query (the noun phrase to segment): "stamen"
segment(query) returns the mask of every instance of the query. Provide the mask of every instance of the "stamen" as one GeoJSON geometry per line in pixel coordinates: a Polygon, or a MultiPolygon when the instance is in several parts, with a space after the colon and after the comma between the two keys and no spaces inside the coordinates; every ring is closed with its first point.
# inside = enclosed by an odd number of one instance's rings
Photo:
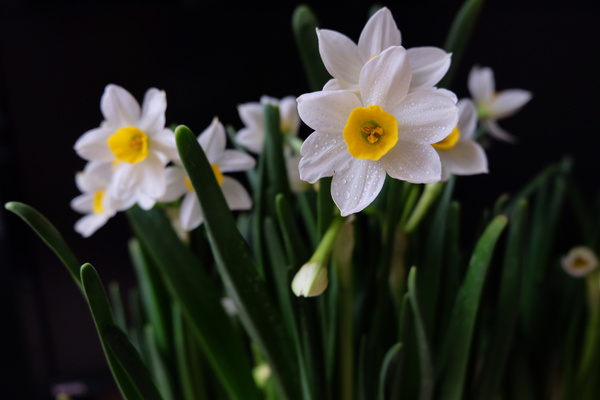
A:
{"type": "Polygon", "coordinates": [[[383,130],[381,127],[377,127],[373,125],[366,125],[361,128],[361,129],[367,136],[367,140],[372,144],[377,142],[379,139],[379,137],[383,135],[383,130]]]}

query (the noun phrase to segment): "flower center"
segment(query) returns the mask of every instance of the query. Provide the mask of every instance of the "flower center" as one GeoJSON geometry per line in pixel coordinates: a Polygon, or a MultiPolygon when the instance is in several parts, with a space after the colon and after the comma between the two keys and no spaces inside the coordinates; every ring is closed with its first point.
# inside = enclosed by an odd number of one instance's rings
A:
{"type": "MultiPolygon", "coordinates": [[[[210,164],[218,184],[221,186],[223,182],[224,178],[219,168],[216,164],[210,164]]],[[[194,189],[188,176],[186,176],[185,179],[185,183],[187,187],[190,192],[194,192],[194,189]]]]}
{"type": "Polygon", "coordinates": [[[453,148],[456,144],[460,138],[460,131],[457,125],[448,136],[440,141],[431,145],[438,150],[447,150],[453,148]]]}
{"type": "Polygon", "coordinates": [[[586,268],[590,265],[589,264],[588,260],[581,256],[577,256],[573,261],[572,265],[574,269],[581,269],[586,268]]]}
{"type": "Polygon", "coordinates": [[[398,128],[396,119],[393,115],[386,112],[378,105],[370,105],[367,107],[358,107],[352,110],[348,118],[346,125],[343,130],[344,139],[351,155],[360,159],[378,160],[397,144],[398,138],[398,128]]]}
{"type": "Polygon", "coordinates": [[[92,208],[94,213],[99,214],[105,213],[104,212],[103,202],[104,196],[104,191],[100,190],[96,191],[94,195],[93,204],[92,208]]]}
{"type": "Polygon", "coordinates": [[[148,137],[144,132],[135,127],[130,126],[125,128],[118,129],[113,135],[108,138],[108,145],[118,161],[129,162],[127,163],[135,164],[145,160],[148,153],[148,137]]]}

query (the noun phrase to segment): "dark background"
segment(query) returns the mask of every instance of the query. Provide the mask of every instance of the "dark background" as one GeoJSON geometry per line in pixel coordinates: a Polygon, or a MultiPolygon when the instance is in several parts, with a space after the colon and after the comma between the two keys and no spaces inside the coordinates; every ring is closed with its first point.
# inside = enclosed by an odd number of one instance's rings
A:
{"type": "MultiPolygon", "coordinates": [[[[106,83],[115,83],[127,88],[140,102],[146,89],[153,86],[167,91],[167,123],[183,123],[199,134],[217,114],[223,122],[242,128],[235,105],[258,100],[263,93],[276,97],[302,94],[308,90],[290,28],[291,15],[298,1],[282,1],[272,4],[256,1],[220,4],[193,1],[165,2],[34,1],[4,0],[0,4],[0,203],[17,199],[38,209],[58,227],[81,261],[94,263],[105,283],[117,280],[125,291],[134,284],[125,244],[130,234],[123,215],[118,215],[89,239],[82,239],[71,228],[80,215],[71,210],[68,202],[78,194],[73,175],[85,165],[71,148],[83,132],[99,125],[102,116],[98,105],[106,83]]],[[[467,96],[467,73],[473,64],[491,66],[496,72],[497,89],[524,88],[534,92],[533,100],[517,115],[499,124],[520,139],[517,145],[494,142],[488,150],[490,174],[459,179],[456,196],[463,202],[465,217],[476,216],[504,192],[514,193],[544,167],[570,154],[574,160],[574,176],[588,197],[598,189],[600,173],[598,166],[598,37],[599,10],[593,2],[487,1],[464,59],[460,64],[452,89],[461,97],[467,96]]],[[[5,340],[0,349],[0,399],[47,398],[51,384],[79,379],[90,383],[96,398],[108,398],[114,390],[85,301],[58,260],[22,222],[2,209],[0,216],[0,299],[3,312],[0,325],[5,340]]],[[[429,45],[442,46],[460,1],[422,1],[417,3],[396,1],[384,3],[392,10],[406,47],[429,45]]],[[[370,1],[350,1],[342,3],[308,2],[320,18],[321,27],[339,30],[356,41],[366,21],[370,1]]]]}

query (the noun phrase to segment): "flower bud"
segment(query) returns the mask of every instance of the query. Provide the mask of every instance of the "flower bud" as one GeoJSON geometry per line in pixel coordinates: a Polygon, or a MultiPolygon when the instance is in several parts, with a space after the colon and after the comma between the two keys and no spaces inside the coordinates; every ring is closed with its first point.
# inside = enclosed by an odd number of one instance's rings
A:
{"type": "Polygon", "coordinates": [[[598,265],[598,259],[592,250],[587,247],[579,246],[571,249],[567,255],[561,259],[563,268],[567,273],[574,277],[581,277],[586,275],[596,268],[598,265]]]}
{"type": "Polygon", "coordinates": [[[319,295],[326,289],[328,282],[327,268],[322,264],[318,262],[309,262],[304,264],[296,274],[292,282],[292,291],[298,296],[310,297],[319,295]]]}

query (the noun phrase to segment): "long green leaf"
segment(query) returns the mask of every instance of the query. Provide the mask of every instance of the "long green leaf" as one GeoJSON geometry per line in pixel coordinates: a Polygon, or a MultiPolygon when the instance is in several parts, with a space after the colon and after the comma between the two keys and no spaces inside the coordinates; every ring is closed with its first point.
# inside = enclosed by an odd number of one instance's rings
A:
{"type": "Polygon", "coordinates": [[[417,289],[418,286],[416,282],[417,269],[413,266],[409,272],[408,281],[408,293],[412,311],[414,316],[415,330],[419,349],[419,353],[421,377],[421,382],[419,399],[422,400],[432,399],[434,386],[434,371],[432,362],[431,347],[422,312],[422,307],[417,289]]]}
{"type": "Polygon", "coordinates": [[[198,198],[208,235],[215,258],[217,267],[223,282],[235,304],[245,328],[249,335],[260,347],[282,392],[289,399],[299,399],[301,395],[300,377],[297,363],[289,363],[295,356],[290,338],[286,336],[286,331],[280,315],[271,296],[267,291],[265,282],[259,276],[253,264],[252,258],[246,243],[240,234],[205,154],[192,132],[186,126],[179,126],[175,132],[177,145],[182,161],[198,198]]]}
{"type": "Polygon", "coordinates": [[[80,275],[83,289],[106,355],[114,377],[125,399],[130,400],[159,400],[161,397],[149,372],[138,353],[122,331],[116,326],[108,298],[98,274],[91,264],[83,264],[80,275]]]}
{"type": "Polygon", "coordinates": [[[80,278],[80,267],[81,265],[70,248],[64,240],[62,236],[50,221],[35,209],[23,203],[17,202],[9,202],[5,204],[5,208],[22,218],[58,257],[67,268],[68,271],[77,284],[82,290],[80,278]]]}
{"type": "Polygon", "coordinates": [[[330,76],[321,60],[318,48],[318,40],[316,30],[318,27],[317,19],[311,9],[305,5],[300,5],[295,9],[292,19],[292,28],[301,59],[309,82],[310,91],[316,91],[321,89],[330,78],[330,76]]]}
{"type": "Polygon", "coordinates": [[[447,37],[444,47],[445,50],[452,53],[452,63],[449,70],[444,78],[440,83],[440,87],[449,87],[463,55],[470,37],[474,28],[484,2],[483,0],[466,0],[460,9],[455,18],[447,37]]]}
{"type": "Polygon", "coordinates": [[[402,350],[402,343],[397,343],[390,348],[386,354],[383,361],[379,378],[378,400],[385,400],[385,387],[386,379],[393,364],[393,361],[397,359],[400,355],[399,354],[402,350]]]}
{"type": "Polygon", "coordinates": [[[180,306],[204,351],[204,353],[229,394],[236,399],[259,399],[260,395],[252,378],[250,362],[241,337],[232,324],[221,305],[222,296],[202,266],[199,258],[177,237],[164,213],[157,209],[145,211],[135,207],[126,212],[132,227],[144,249],[153,259],[172,297],[180,306]]]}
{"type": "Polygon", "coordinates": [[[479,380],[475,398],[480,400],[495,399],[503,376],[507,359],[513,339],[518,316],[521,286],[523,257],[522,252],[525,230],[525,226],[528,203],[523,199],[512,212],[504,258],[497,310],[494,327],[483,369],[479,380]]]}
{"type": "Polygon", "coordinates": [[[445,369],[440,396],[441,400],[459,400],[463,399],[463,394],[472,339],[486,276],[496,243],[507,223],[507,218],[500,214],[490,223],[479,240],[476,246],[469,264],[469,267],[454,308],[446,341],[441,357],[441,362],[445,369]]]}

